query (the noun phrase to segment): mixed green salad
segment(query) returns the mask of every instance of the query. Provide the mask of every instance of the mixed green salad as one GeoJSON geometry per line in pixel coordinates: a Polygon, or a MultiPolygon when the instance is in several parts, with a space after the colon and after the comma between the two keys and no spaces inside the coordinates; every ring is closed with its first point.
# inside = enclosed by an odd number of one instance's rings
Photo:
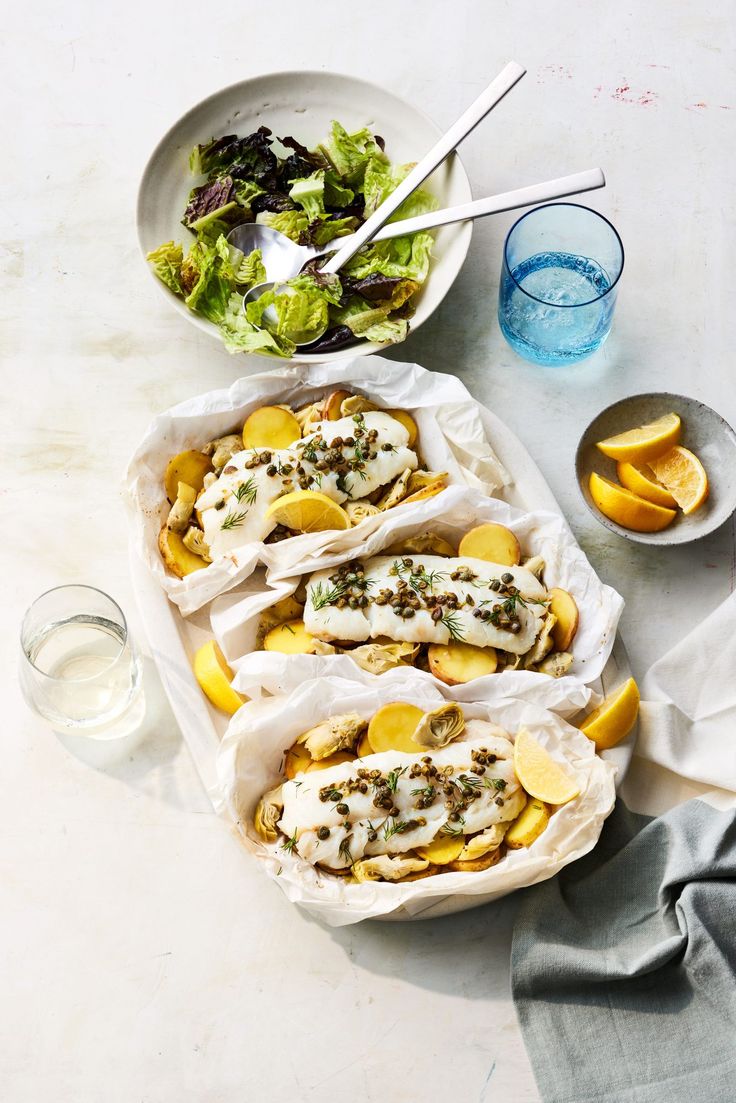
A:
{"type": "MultiPolygon", "coordinates": [[[[355,232],[404,178],[413,166],[391,164],[382,139],[365,128],[351,134],[335,121],[326,140],[311,151],[290,136],[277,139],[265,125],[243,139],[230,134],[195,147],[190,156],[191,172],[204,180],[190,192],[182,223],[194,238],[187,249],[171,240],[147,255],[157,276],[195,313],[218,325],[229,351],[291,356],[305,334],[322,335],[309,351],[327,352],[365,339],[382,343],[400,342],[407,336],[413,297],[427,277],[433,237],[426,232],[366,245],[334,277],[321,273],[317,259],[287,285],[288,293],[267,292],[243,309],[243,295],[249,288],[268,279],[258,250],[246,255],[226,241],[234,226],[253,221],[275,228],[297,242],[323,248],[335,239],[355,232]]],[[[411,217],[436,208],[435,199],[419,189],[404,202],[390,221],[411,217]]]]}

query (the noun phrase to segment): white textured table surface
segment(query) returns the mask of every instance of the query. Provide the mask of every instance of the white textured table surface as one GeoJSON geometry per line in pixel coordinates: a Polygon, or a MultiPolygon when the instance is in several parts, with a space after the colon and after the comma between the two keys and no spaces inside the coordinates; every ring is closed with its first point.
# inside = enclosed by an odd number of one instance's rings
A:
{"type": "Polygon", "coordinates": [[[726,2],[696,6],[658,0],[634,7],[584,0],[564,4],[397,2],[209,6],[137,1],[123,9],[76,0],[61,6],[46,1],[6,13],[2,46],[4,79],[1,266],[3,419],[3,670],[6,676],[0,873],[0,1089],[4,1103],[35,1103],[51,1095],[60,1103],[226,1103],[263,1097],[275,1102],[338,1100],[537,1100],[507,987],[512,900],[444,921],[327,931],[300,914],[258,873],[208,809],[177,729],[150,676],[148,726],[136,746],[116,747],[106,759],[63,745],[22,705],[16,686],[16,627],[24,607],[39,591],[58,583],[87,580],[118,597],[142,636],[128,578],[125,522],[117,491],[125,459],[155,411],[232,379],[243,367],[166,308],[138,259],[133,214],[138,173],[159,135],[186,107],[218,87],[270,68],[322,68],[353,72],[388,86],[448,125],[509,56],[526,64],[530,75],[462,149],[475,196],[601,163],[610,186],[589,201],[611,216],[623,236],[627,257],[614,334],[602,353],[575,369],[545,371],[519,362],[504,345],[494,319],[499,257],[510,215],[477,226],[467,264],[439,313],[394,355],[457,374],[520,435],[543,470],[594,565],[628,600],[622,631],[639,675],[678,632],[716,607],[734,585],[734,531],[731,524],[696,546],[660,552],[621,541],[596,524],[584,509],[573,481],[573,448],[587,420],[610,401],[639,390],[669,389],[700,397],[736,423],[728,297],[733,246],[733,30],[726,2]]]}

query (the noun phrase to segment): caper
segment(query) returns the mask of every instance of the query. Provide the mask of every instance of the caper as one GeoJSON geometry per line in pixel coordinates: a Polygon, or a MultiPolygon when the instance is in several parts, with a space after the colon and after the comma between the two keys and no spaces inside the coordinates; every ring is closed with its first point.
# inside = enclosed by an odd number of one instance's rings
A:
{"type": "Polygon", "coordinates": [[[490,584],[490,588],[494,591],[498,591],[500,588],[500,583],[498,580],[494,579],[490,584]]]}
{"type": "Polygon", "coordinates": [[[330,830],[327,826],[323,825],[318,828],[317,835],[320,840],[326,840],[330,835],[330,830]]]}
{"type": "Polygon", "coordinates": [[[331,802],[337,802],[341,800],[341,794],[337,791],[330,793],[329,798],[331,802]]]}
{"type": "Polygon", "coordinates": [[[513,582],[513,574],[508,572],[504,572],[501,576],[501,582],[508,584],[513,582]]]}

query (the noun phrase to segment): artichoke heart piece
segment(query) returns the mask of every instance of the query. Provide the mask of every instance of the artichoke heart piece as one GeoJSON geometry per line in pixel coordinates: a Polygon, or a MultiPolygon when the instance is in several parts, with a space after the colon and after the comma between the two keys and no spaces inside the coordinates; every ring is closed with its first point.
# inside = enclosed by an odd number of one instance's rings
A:
{"type": "Polygon", "coordinates": [[[470,838],[461,851],[458,857],[459,861],[473,861],[488,853],[497,849],[501,844],[511,821],[494,824],[484,831],[470,838]]]}
{"type": "Polygon", "coordinates": [[[457,553],[456,549],[447,541],[435,533],[426,532],[413,535],[399,540],[386,549],[386,553],[394,555],[403,554],[432,554],[447,557],[455,557],[457,553]]]}
{"type": "Polygon", "coordinates": [[[412,737],[417,744],[424,748],[438,749],[445,746],[460,735],[465,727],[465,720],[462,708],[456,703],[448,703],[430,712],[425,713],[417,725],[412,737]]]}
{"type": "Polygon", "coordinates": [[[368,722],[356,713],[348,713],[326,719],[300,736],[296,742],[305,745],[313,760],[318,761],[336,753],[341,750],[352,750],[360,737],[367,728],[368,722]]]}
{"type": "Polygon", "coordinates": [[[552,613],[548,612],[545,617],[541,631],[534,645],[525,657],[524,662],[525,669],[530,669],[543,660],[553,647],[552,631],[558,619],[552,613]]]}
{"type": "Polygon", "coordinates": [[[537,579],[541,580],[542,575],[546,566],[546,563],[543,557],[539,555],[535,555],[527,558],[523,561],[522,565],[534,575],[537,579]]]}
{"type": "Polygon", "coordinates": [[[394,857],[387,855],[381,855],[356,861],[352,867],[352,873],[356,880],[361,882],[381,880],[388,881],[397,881],[408,875],[426,870],[429,865],[427,860],[409,856],[401,855],[394,857]]]}
{"type": "Polygon", "coordinates": [[[356,526],[368,517],[379,514],[381,511],[378,506],[365,501],[350,501],[345,503],[343,507],[347,513],[352,526],[356,526]]]}
{"type": "Polygon", "coordinates": [[[193,553],[199,556],[208,563],[212,562],[209,547],[204,537],[204,534],[201,529],[191,526],[187,530],[183,538],[184,545],[193,553]]]}
{"type": "Polygon", "coordinates": [[[167,526],[170,531],[181,533],[186,529],[193,511],[197,494],[194,488],[180,481],[177,485],[177,495],[167,518],[167,526]]]}
{"type": "Polygon", "coordinates": [[[378,675],[403,664],[410,664],[417,654],[420,647],[420,643],[402,642],[389,642],[383,643],[373,642],[349,650],[347,654],[363,669],[373,674],[378,675]]]}
{"type": "Polygon", "coordinates": [[[299,424],[302,431],[303,436],[308,435],[322,418],[322,403],[311,403],[294,411],[294,416],[299,424]]]}
{"type": "Polygon", "coordinates": [[[362,395],[352,395],[343,400],[340,407],[340,411],[341,417],[345,417],[377,410],[381,408],[362,395]]]}
{"type": "Polygon", "coordinates": [[[539,672],[555,678],[563,677],[569,670],[573,663],[573,655],[569,652],[554,652],[546,657],[543,661],[538,664],[537,669],[539,672]]]}
{"type": "Polygon", "coordinates": [[[385,494],[375,503],[380,511],[388,510],[397,504],[407,495],[409,481],[413,472],[411,468],[407,468],[398,476],[385,494]]]}
{"type": "Polygon", "coordinates": [[[407,494],[410,495],[421,489],[441,483],[446,483],[448,476],[448,472],[437,472],[414,470],[409,477],[407,487],[407,494]]]}
{"type": "Polygon", "coordinates": [[[234,455],[244,450],[242,436],[238,434],[229,434],[209,442],[202,450],[205,455],[211,456],[213,467],[218,474],[234,455]]]}
{"type": "Polygon", "coordinates": [[[275,842],[279,835],[277,825],[283,813],[284,806],[281,785],[267,792],[258,803],[254,816],[254,827],[259,836],[266,842],[275,842]]]}

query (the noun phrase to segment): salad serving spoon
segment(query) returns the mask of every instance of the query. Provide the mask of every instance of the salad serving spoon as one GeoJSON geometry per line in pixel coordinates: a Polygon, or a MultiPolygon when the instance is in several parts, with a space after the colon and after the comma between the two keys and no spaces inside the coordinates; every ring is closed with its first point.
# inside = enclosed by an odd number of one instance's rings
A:
{"type": "MultiPolygon", "coordinates": [[[[371,243],[499,213],[605,187],[605,176],[599,167],[451,207],[383,225],[370,238],[371,243]]],[[[279,231],[264,225],[249,223],[234,228],[228,236],[228,242],[246,254],[261,249],[263,264],[271,280],[252,287],[244,296],[244,307],[275,286],[297,275],[308,262],[334,252],[337,245],[341,247],[321,270],[336,273],[335,262],[342,252],[345,256],[344,264],[367,242],[361,230],[347,237],[335,239],[325,248],[301,246],[279,231]]],[[[308,340],[297,344],[302,346],[320,339],[312,334],[308,340]]]]}

